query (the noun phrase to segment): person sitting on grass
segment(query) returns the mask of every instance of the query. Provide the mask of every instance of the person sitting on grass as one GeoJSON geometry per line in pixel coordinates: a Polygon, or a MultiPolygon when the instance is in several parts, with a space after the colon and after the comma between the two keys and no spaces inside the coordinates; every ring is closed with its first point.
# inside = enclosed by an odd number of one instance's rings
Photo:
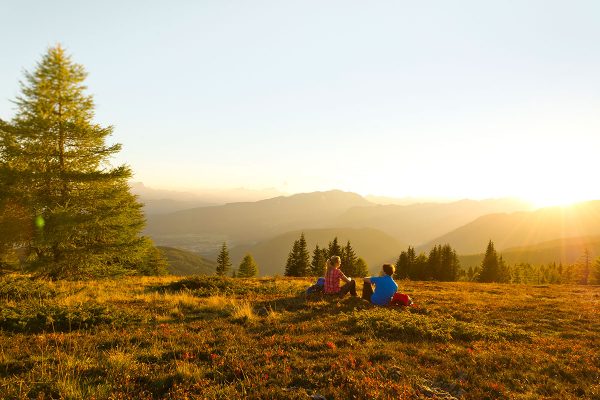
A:
{"type": "Polygon", "coordinates": [[[398,288],[392,277],[395,271],[395,266],[392,264],[383,264],[380,276],[376,277],[375,276],[363,278],[364,283],[363,287],[362,298],[374,304],[385,306],[389,304],[393,296],[396,292],[398,288]],[[373,292],[373,283],[375,285],[375,289],[373,292]]]}
{"type": "Polygon", "coordinates": [[[341,265],[341,260],[339,256],[333,256],[327,260],[326,267],[324,290],[324,294],[337,294],[342,298],[346,293],[350,292],[351,296],[357,296],[356,287],[356,282],[350,278],[346,277],[343,272],[339,269],[341,265]],[[340,279],[346,282],[345,286],[340,287],[340,279]]]}

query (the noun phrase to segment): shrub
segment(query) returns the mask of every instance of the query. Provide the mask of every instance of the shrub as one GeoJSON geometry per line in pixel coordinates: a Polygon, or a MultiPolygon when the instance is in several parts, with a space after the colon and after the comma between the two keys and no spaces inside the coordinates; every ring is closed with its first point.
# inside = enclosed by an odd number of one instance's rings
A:
{"type": "Polygon", "coordinates": [[[31,298],[44,299],[53,297],[57,294],[55,289],[51,286],[47,282],[27,277],[15,277],[7,276],[0,279],[0,298],[11,300],[19,300],[31,298]]]}

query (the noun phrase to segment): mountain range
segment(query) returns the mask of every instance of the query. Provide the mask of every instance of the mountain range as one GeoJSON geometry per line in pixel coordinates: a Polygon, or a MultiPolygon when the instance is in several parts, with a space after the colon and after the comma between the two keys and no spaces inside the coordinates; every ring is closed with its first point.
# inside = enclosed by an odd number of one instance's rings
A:
{"type": "Polygon", "coordinates": [[[385,205],[376,204],[357,194],[335,190],[274,197],[264,200],[197,207],[160,215],[148,214],[146,232],[157,244],[193,251],[212,259],[216,258],[216,251],[224,240],[229,245],[234,263],[238,262],[246,252],[252,253],[258,263],[262,274],[283,274],[283,267],[294,240],[304,231],[311,251],[316,243],[323,247],[336,236],[342,241],[350,240],[360,256],[364,257],[371,268],[378,269],[378,264],[394,260],[407,245],[416,246],[417,251],[427,252],[436,244],[450,244],[468,263],[480,257],[489,240],[493,240],[497,250],[505,254],[506,261],[543,260],[562,254],[578,253],[573,246],[562,245],[566,239],[580,238],[579,242],[593,242],[593,238],[600,235],[600,201],[592,201],[569,207],[553,207],[534,210],[526,203],[514,199],[463,200],[446,203],[421,203],[406,205],[391,204],[385,205]]]}

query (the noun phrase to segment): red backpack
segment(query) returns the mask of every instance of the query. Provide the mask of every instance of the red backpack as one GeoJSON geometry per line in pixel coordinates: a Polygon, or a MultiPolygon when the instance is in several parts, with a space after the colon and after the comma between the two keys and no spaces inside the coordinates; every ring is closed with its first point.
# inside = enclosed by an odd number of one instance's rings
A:
{"type": "Polygon", "coordinates": [[[406,294],[402,293],[395,293],[392,298],[390,302],[391,307],[392,306],[409,306],[414,303],[413,302],[411,298],[406,294]]]}

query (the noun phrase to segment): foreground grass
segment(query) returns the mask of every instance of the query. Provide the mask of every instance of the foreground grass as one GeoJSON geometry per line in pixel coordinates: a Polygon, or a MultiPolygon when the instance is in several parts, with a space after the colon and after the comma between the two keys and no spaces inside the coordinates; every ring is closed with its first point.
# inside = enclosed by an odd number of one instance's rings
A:
{"type": "Polygon", "coordinates": [[[433,398],[498,399],[581,398],[600,399],[600,287],[495,285],[491,284],[400,282],[400,288],[412,296],[417,305],[409,308],[379,308],[353,298],[305,298],[302,294],[310,282],[302,279],[131,278],[116,281],[76,282],[40,282],[17,276],[0,280],[0,398],[141,399],[184,398],[233,399],[237,398],[326,399],[371,398],[433,398]]]}

